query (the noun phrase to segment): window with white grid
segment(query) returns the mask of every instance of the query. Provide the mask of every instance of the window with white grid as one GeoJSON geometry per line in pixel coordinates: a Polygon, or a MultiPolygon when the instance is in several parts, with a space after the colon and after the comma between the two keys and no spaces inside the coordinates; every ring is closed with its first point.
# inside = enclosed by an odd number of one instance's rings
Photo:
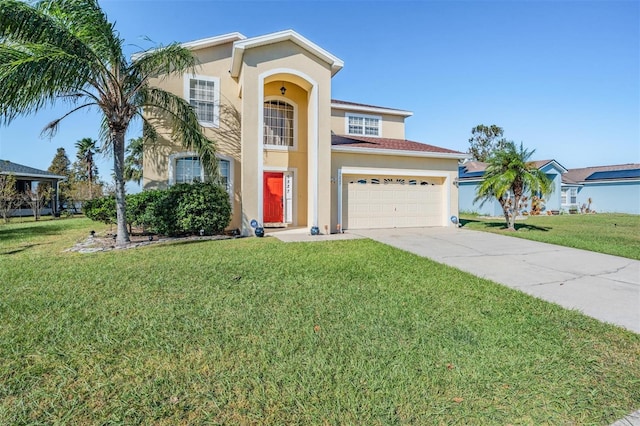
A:
{"type": "Polygon", "coordinates": [[[264,144],[277,146],[290,147],[294,147],[294,107],[286,102],[281,100],[269,100],[264,102],[264,144]]]}
{"type": "Polygon", "coordinates": [[[346,128],[347,134],[351,135],[372,136],[377,137],[381,136],[381,117],[375,116],[360,115],[347,113],[346,116],[346,128]]]}
{"type": "Polygon", "coordinates": [[[185,79],[185,96],[195,111],[199,121],[204,127],[218,127],[219,93],[219,79],[215,77],[201,76],[195,76],[187,76],[185,79]]]}
{"type": "Polygon", "coordinates": [[[195,181],[202,181],[202,170],[199,157],[194,156],[192,157],[183,157],[175,159],[175,183],[191,183],[195,181]]]}

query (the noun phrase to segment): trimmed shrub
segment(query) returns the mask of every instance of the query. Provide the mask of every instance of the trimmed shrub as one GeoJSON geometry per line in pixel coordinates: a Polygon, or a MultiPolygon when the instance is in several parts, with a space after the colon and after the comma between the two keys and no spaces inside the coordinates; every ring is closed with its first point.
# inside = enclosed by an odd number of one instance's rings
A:
{"type": "Polygon", "coordinates": [[[85,201],[83,204],[82,209],[85,215],[92,220],[102,222],[106,224],[112,224],[116,223],[116,207],[115,196],[106,196],[85,201]]]}
{"type": "Polygon", "coordinates": [[[176,211],[176,216],[178,227],[182,232],[191,233],[196,233],[203,229],[206,234],[215,234],[220,233],[228,226],[231,216],[231,209],[229,195],[223,187],[217,184],[211,183],[196,183],[184,185],[190,188],[179,188],[180,196],[176,211]]]}
{"type": "MultiPolygon", "coordinates": [[[[228,226],[231,218],[231,208],[229,196],[225,189],[217,184],[208,182],[204,183],[197,182],[190,184],[178,184],[164,190],[150,190],[135,194],[127,195],[127,219],[129,224],[143,227],[147,230],[152,230],[160,234],[172,236],[187,234],[198,234],[201,229],[208,235],[220,233],[228,226]]],[[[83,210],[90,219],[110,224],[116,222],[115,196],[109,196],[91,200],[85,203],[83,210]]]]}
{"type": "Polygon", "coordinates": [[[141,227],[145,230],[153,226],[154,221],[152,205],[165,196],[166,191],[160,190],[146,190],[138,193],[127,195],[126,201],[127,215],[127,221],[132,226],[137,226],[141,227]]]}

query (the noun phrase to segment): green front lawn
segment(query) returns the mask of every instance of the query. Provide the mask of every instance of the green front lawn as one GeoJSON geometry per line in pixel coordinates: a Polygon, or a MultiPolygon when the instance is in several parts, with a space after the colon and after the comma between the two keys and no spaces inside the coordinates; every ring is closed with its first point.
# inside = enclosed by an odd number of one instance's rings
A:
{"type": "Polygon", "coordinates": [[[423,258],[368,240],[284,244],[272,238],[179,243],[85,255],[61,252],[99,226],[83,219],[0,226],[0,424],[442,424],[608,424],[640,407],[640,336],[423,258]]]}
{"type": "Polygon", "coordinates": [[[463,228],[491,232],[543,242],[619,256],[640,260],[640,215],[618,214],[597,214],[546,216],[530,216],[523,220],[516,222],[516,232],[506,230],[504,219],[461,214],[461,223],[463,228]]]}

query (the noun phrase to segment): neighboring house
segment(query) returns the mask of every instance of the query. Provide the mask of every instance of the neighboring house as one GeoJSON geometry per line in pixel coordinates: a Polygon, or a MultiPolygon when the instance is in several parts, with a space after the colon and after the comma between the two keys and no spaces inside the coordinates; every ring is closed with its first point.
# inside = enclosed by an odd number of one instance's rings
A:
{"type": "Polygon", "coordinates": [[[567,210],[587,211],[586,209],[597,212],[610,212],[640,214],[640,163],[630,164],[589,167],[584,168],[570,169],[562,177],[562,206],[567,210]]]}
{"type": "MultiPolygon", "coordinates": [[[[459,190],[459,209],[463,212],[471,212],[491,216],[503,216],[502,208],[496,198],[486,201],[483,205],[480,201],[474,202],[477,189],[483,179],[484,173],[488,164],[476,161],[468,161],[459,166],[459,172],[458,182],[459,190]]],[[[562,207],[561,199],[562,185],[562,175],[568,171],[560,164],[554,160],[533,161],[537,168],[545,173],[552,180],[553,191],[550,195],[543,197],[544,203],[544,212],[549,211],[560,211],[562,207]]],[[[522,210],[527,212],[531,210],[531,194],[527,194],[528,199],[527,206],[522,210]]]]}
{"type": "MultiPolygon", "coordinates": [[[[49,183],[53,189],[48,207],[42,209],[42,214],[54,214],[58,213],[57,207],[58,205],[58,185],[60,181],[66,179],[66,177],[42,170],[4,160],[0,160],[0,175],[13,175],[16,179],[16,189],[22,193],[30,189],[35,191],[38,185],[42,183],[49,183]]],[[[30,208],[19,208],[14,213],[15,216],[23,216],[33,214],[30,208]]]]}
{"type": "MultiPolygon", "coordinates": [[[[450,216],[458,215],[457,173],[459,160],[466,158],[467,154],[405,139],[405,119],[413,114],[408,111],[331,99],[331,79],[343,66],[343,61],[291,30],[249,38],[238,32],[182,44],[194,52],[200,63],[194,75],[185,75],[180,78],[158,78],[151,83],[181,95],[193,105],[208,136],[217,142],[220,175],[230,194],[233,212],[230,228],[240,228],[245,235],[250,233],[253,219],[266,226],[282,226],[319,227],[320,233],[331,233],[346,229],[421,226],[451,226],[450,216]]],[[[207,179],[196,153],[184,151],[168,137],[144,152],[143,188],[162,188],[176,183],[207,179]]]]}

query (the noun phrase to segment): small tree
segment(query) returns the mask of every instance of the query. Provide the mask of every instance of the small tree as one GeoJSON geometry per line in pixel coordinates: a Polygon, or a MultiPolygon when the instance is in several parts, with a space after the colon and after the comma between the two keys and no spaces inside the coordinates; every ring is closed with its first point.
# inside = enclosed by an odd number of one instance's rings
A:
{"type": "Polygon", "coordinates": [[[98,170],[94,160],[95,153],[99,152],[97,145],[97,141],[90,138],[83,138],[75,143],[75,147],[77,148],[76,161],[74,165],[75,180],[81,182],[87,182],[88,194],[87,200],[93,198],[93,186],[98,179],[98,170]]]}
{"type": "Polygon", "coordinates": [[[73,200],[71,194],[72,173],[70,168],[71,164],[64,148],[60,147],[52,160],[51,164],[47,170],[52,173],[66,177],[67,178],[58,184],[58,198],[60,206],[57,206],[58,208],[67,203],[73,204],[73,200]]]}
{"type": "Polygon", "coordinates": [[[473,128],[471,132],[472,136],[469,140],[470,145],[469,152],[476,161],[487,162],[493,152],[500,149],[504,148],[507,142],[503,137],[504,130],[500,127],[496,125],[492,125],[488,126],[481,124],[473,128]]]}
{"type": "Polygon", "coordinates": [[[28,204],[31,209],[34,216],[34,220],[37,221],[40,219],[42,209],[48,200],[51,195],[51,189],[50,185],[45,184],[41,184],[34,188],[30,186],[21,194],[24,202],[28,204]]]}
{"type": "Polygon", "coordinates": [[[21,201],[16,186],[16,177],[10,174],[8,175],[0,175],[0,213],[5,223],[9,222],[12,214],[19,205],[21,201]]]}
{"type": "Polygon", "coordinates": [[[489,165],[486,169],[482,183],[477,189],[475,201],[480,200],[484,201],[488,199],[497,198],[503,209],[508,230],[515,230],[515,220],[519,213],[519,209],[522,198],[528,192],[544,196],[550,194],[553,189],[552,181],[529,160],[535,150],[527,151],[521,143],[518,148],[513,141],[505,142],[504,148],[495,151],[488,160],[489,165]]]}

